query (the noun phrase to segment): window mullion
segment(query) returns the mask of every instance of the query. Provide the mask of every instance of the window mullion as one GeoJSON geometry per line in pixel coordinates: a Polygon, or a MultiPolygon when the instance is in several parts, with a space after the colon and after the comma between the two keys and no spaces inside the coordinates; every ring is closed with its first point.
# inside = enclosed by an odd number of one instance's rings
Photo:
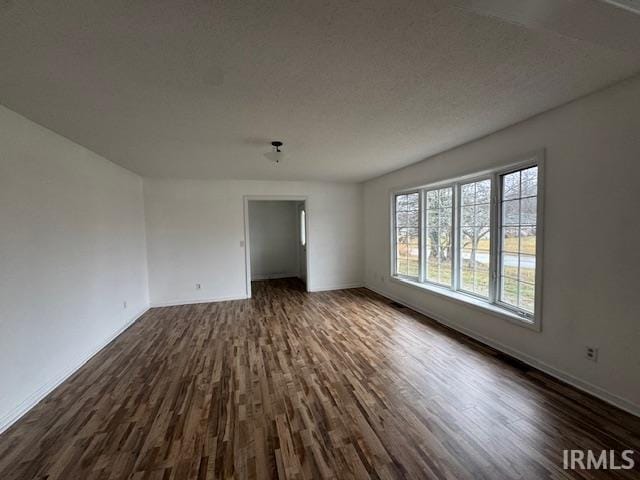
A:
{"type": "Polygon", "coordinates": [[[460,189],[460,184],[458,183],[453,185],[452,193],[453,197],[452,234],[452,247],[453,251],[452,260],[452,287],[454,291],[458,291],[460,283],[459,267],[460,263],[460,251],[459,247],[461,239],[460,238],[460,189]]]}
{"type": "Polygon", "coordinates": [[[421,189],[419,192],[419,198],[420,212],[419,219],[420,223],[419,228],[419,255],[420,259],[419,276],[419,282],[424,283],[426,276],[426,259],[427,255],[426,248],[426,197],[425,190],[421,189]]]}
{"type": "Polygon", "coordinates": [[[490,237],[492,240],[490,246],[490,272],[489,299],[490,303],[495,303],[498,297],[499,283],[499,279],[498,270],[500,253],[502,249],[501,242],[501,224],[499,207],[500,203],[500,192],[501,188],[499,184],[499,176],[495,172],[491,177],[491,195],[490,199],[491,203],[490,212],[490,237]]]}

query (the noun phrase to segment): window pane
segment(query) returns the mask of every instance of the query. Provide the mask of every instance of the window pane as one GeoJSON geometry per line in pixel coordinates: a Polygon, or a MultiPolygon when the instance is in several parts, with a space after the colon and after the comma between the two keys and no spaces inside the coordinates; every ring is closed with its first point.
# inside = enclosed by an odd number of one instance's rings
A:
{"type": "Polygon", "coordinates": [[[440,189],[439,191],[440,203],[440,207],[442,208],[447,207],[451,207],[452,205],[452,190],[454,190],[450,187],[448,188],[440,189]]]}
{"type": "Polygon", "coordinates": [[[476,203],[475,198],[475,183],[469,183],[471,184],[461,185],[461,205],[472,205],[476,203]]]}
{"type": "Polygon", "coordinates": [[[537,203],[537,197],[530,197],[528,198],[522,198],[521,203],[520,209],[521,217],[520,223],[526,225],[536,225],[537,203]]]}
{"type": "Polygon", "coordinates": [[[517,280],[519,277],[518,269],[519,267],[519,256],[516,252],[516,254],[506,252],[502,252],[500,265],[501,269],[502,275],[507,276],[513,278],[517,280]]]}
{"type": "Polygon", "coordinates": [[[419,268],[420,262],[419,258],[420,232],[419,228],[420,224],[420,210],[419,193],[399,194],[395,199],[395,205],[396,209],[395,214],[396,241],[395,250],[396,257],[395,274],[415,277],[419,277],[419,268]]]}
{"type": "Polygon", "coordinates": [[[419,248],[420,241],[418,228],[409,228],[407,231],[408,242],[407,249],[407,268],[408,270],[407,275],[413,277],[419,277],[420,261],[419,248]]]}
{"type": "Polygon", "coordinates": [[[406,231],[407,239],[407,243],[415,245],[419,245],[419,229],[417,228],[407,228],[406,231]]]}
{"type": "Polygon", "coordinates": [[[490,224],[490,204],[482,204],[475,207],[475,226],[484,226],[488,227],[490,224]]]}
{"type": "Polygon", "coordinates": [[[408,229],[403,227],[397,229],[396,239],[397,243],[408,243],[408,232],[407,234],[408,229]]]}
{"type": "Polygon", "coordinates": [[[502,176],[502,197],[504,200],[518,198],[520,197],[520,172],[516,172],[509,174],[502,176]]]}
{"type": "Polygon", "coordinates": [[[488,296],[490,253],[490,210],[491,180],[482,180],[460,186],[463,197],[462,204],[460,211],[460,242],[459,249],[460,263],[459,267],[460,289],[472,293],[485,297],[488,296]]]}
{"type": "Polygon", "coordinates": [[[488,228],[476,228],[465,237],[470,240],[464,244],[460,254],[460,289],[482,296],[487,297],[488,295],[490,256],[490,240],[488,228]]]}
{"type": "MultiPolygon", "coordinates": [[[[475,236],[477,244],[477,250],[481,253],[490,251],[490,231],[489,227],[476,227],[475,232],[475,236]]],[[[482,258],[484,263],[485,259],[487,264],[489,263],[489,260],[485,254],[482,258]]]]}
{"type": "Polygon", "coordinates": [[[536,257],[532,255],[520,254],[519,259],[519,280],[523,281],[528,283],[535,284],[536,257]]]}
{"type": "Polygon", "coordinates": [[[407,194],[407,209],[417,211],[419,208],[419,194],[417,193],[407,194]]]}
{"type": "Polygon", "coordinates": [[[452,208],[442,209],[440,211],[439,220],[440,228],[447,231],[447,234],[450,232],[448,232],[451,228],[452,224],[452,208]]]}
{"type": "Polygon", "coordinates": [[[427,220],[425,228],[425,240],[427,252],[426,264],[427,268],[425,277],[427,281],[450,286],[452,275],[451,267],[452,249],[451,245],[453,212],[452,205],[452,187],[447,187],[426,192],[427,198],[427,220]]]}
{"type": "Polygon", "coordinates": [[[407,196],[405,195],[397,195],[396,198],[396,211],[406,211],[407,209],[407,196]]]}
{"type": "Polygon", "coordinates": [[[408,275],[407,261],[406,258],[398,258],[397,261],[397,267],[396,272],[401,275],[408,275]]]}
{"type": "Polygon", "coordinates": [[[482,181],[476,182],[476,204],[490,203],[491,193],[491,180],[487,179],[482,181]]]}
{"type": "Polygon", "coordinates": [[[398,244],[396,247],[396,274],[407,275],[407,252],[408,246],[405,244],[398,244]]]}
{"type": "Polygon", "coordinates": [[[469,206],[463,206],[461,209],[461,226],[475,226],[475,206],[471,205],[469,206]]]}
{"type": "Polygon", "coordinates": [[[522,309],[531,313],[533,313],[535,305],[535,289],[534,285],[527,284],[521,282],[519,285],[519,302],[518,306],[522,309]]]}
{"type": "Polygon", "coordinates": [[[463,261],[461,260],[463,264],[461,269],[460,276],[460,288],[465,291],[474,292],[474,275],[475,273],[472,267],[468,266],[467,261],[463,261]]]}
{"type": "Polygon", "coordinates": [[[518,281],[514,279],[506,277],[502,277],[501,286],[501,300],[505,303],[516,306],[518,305],[518,281]]]}
{"type": "Polygon", "coordinates": [[[480,262],[476,265],[475,278],[474,292],[478,295],[485,297],[488,297],[489,293],[489,279],[490,275],[489,270],[489,264],[480,262]]]}
{"type": "Polygon", "coordinates": [[[429,209],[438,209],[439,207],[439,201],[438,192],[437,190],[434,190],[427,192],[427,204],[426,208],[429,209]]]}
{"type": "Polygon", "coordinates": [[[427,210],[427,225],[430,227],[438,227],[440,222],[439,221],[439,210],[427,210]]]}
{"type": "Polygon", "coordinates": [[[535,196],[537,195],[538,173],[538,167],[533,167],[522,171],[521,182],[521,197],[535,196]]]}
{"type": "Polygon", "coordinates": [[[520,200],[516,199],[517,200],[510,200],[502,202],[502,211],[503,225],[520,225],[520,200]]]}
{"type": "Polygon", "coordinates": [[[536,251],[537,196],[538,170],[536,166],[502,176],[501,209],[502,213],[501,238],[501,248],[499,265],[501,282],[499,297],[501,301],[533,314],[535,302],[536,251]]]}
{"type": "Polygon", "coordinates": [[[450,256],[440,260],[440,276],[439,283],[450,287],[452,283],[452,260],[450,256]]]}
{"type": "Polygon", "coordinates": [[[473,242],[474,231],[474,227],[461,227],[460,244],[460,249],[465,250],[470,249],[473,242]]]}
{"type": "Polygon", "coordinates": [[[416,256],[415,258],[408,258],[407,276],[417,278],[419,275],[419,260],[416,256]]]}
{"type": "Polygon", "coordinates": [[[510,252],[519,253],[519,235],[520,229],[517,227],[502,227],[502,250],[506,252],[510,252]]]}
{"type": "Polygon", "coordinates": [[[525,226],[520,228],[520,253],[524,253],[532,255],[536,254],[536,226],[525,226]]]}
{"type": "Polygon", "coordinates": [[[418,228],[420,220],[420,215],[419,211],[410,211],[408,212],[407,213],[407,218],[408,226],[415,228],[418,228]]]}
{"type": "Polygon", "coordinates": [[[404,211],[397,211],[396,214],[396,227],[407,227],[408,225],[408,216],[409,216],[408,212],[404,211]]]}
{"type": "Polygon", "coordinates": [[[438,259],[439,257],[437,247],[431,244],[427,251],[427,269],[426,276],[427,280],[437,283],[439,280],[439,264],[438,259]]]}

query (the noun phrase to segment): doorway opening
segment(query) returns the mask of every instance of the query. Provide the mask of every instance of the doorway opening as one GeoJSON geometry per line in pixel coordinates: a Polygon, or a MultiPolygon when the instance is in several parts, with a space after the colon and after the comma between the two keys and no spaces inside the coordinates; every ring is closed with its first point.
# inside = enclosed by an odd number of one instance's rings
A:
{"type": "Polygon", "coordinates": [[[274,279],[289,278],[299,278],[304,284],[304,288],[308,291],[308,246],[309,242],[308,227],[309,220],[305,197],[261,197],[245,196],[245,240],[246,288],[247,298],[251,298],[251,282],[274,279]]]}

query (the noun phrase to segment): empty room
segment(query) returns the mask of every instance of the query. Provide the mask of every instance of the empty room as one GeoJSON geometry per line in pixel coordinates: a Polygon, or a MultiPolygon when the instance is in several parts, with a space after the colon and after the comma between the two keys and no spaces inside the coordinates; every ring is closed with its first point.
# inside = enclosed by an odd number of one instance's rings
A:
{"type": "Polygon", "coordinates": [[[90,1],[0,0],[0,480],[421,479],[640,479],[640,0],[452,0],[256,1],[186,0],[90,1]]]}

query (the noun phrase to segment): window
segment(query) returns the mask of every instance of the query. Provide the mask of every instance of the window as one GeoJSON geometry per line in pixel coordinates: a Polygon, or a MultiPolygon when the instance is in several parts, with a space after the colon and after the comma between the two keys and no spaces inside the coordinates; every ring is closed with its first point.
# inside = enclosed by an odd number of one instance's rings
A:
{"type": "Polygon", "coordinates": [[[453,196],[451,187],[426,191],[426,220],[425,224],[426,254],[426,280],[451,287],[452,277],[452,242],[453,196]]]}
{"type": "Polygon", "coordinates": [[[539,325],[540,276],[538,271],[540,248],[538,236],[540,225],[539,219],[541,158],[535,157],[527,162],[408,191],[393,194],[393,275],[412,284],[488,309],[511,320],[515,319],[534,326],[539,325]]]}
{"type": "Polygon", "coordinates": [[[300,210],[300,241],[302,246],[306,246],[306,212],[304,209],[300,210]]]}
{"type": "Polygon", "coordinates": [[[395,261],[395,274],[412,278],[418,278],[420,269],[420,196],[418,192],[398,195],[395,198],[395,242],[396,246],[395,261]]]}
{"type": "Polygon", "coordinates": [[[499,301],[529,313],[534,313],[535,301],[537,205],[538,179],[538,170],[535,166],[530,168],[509,173],[500,177],[501,185],[501,200],[500,209],[502,218],[501,223],[501,245],[499,265],[500,273],[500,290],[499,301]]]}
{"type": "Polygon", "coordinates": [[[477,295],[484,298],[489,298],[491,235],[490,213],[491,207],[491,179],[486,179],[478,181],[460,185],[460,213],[459,268],[460,290],[477,295]]]}

